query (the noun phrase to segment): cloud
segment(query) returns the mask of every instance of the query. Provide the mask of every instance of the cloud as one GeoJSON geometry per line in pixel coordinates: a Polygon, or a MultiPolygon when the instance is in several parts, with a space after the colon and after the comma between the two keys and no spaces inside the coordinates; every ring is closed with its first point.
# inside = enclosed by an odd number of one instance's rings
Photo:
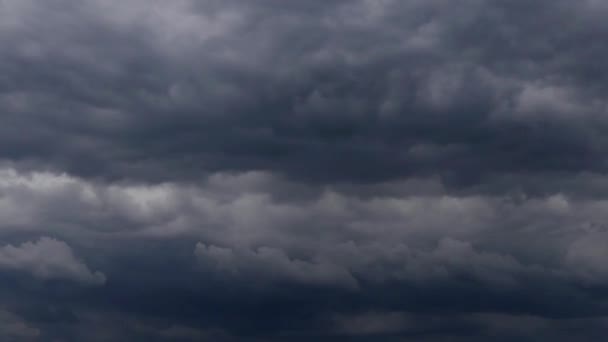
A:
{"type": "Polygon", "coordinates": [[[8,127],[28,128],[28,137],[3,130],[1,159],[28,168],[64,169],[75,175],[113,180],[165,181],[200,178],[201,172],[266,170],[301,180],[321,182],[375,182],[415,176],[442,176],[451,186],[465,187],[484,177],[525,172],[542,180],[547,172],[604,171],[603,136],[605,101],[601,78],[605,48],[582,49],[577,42],[592,40],[605,29],[596,14],[605,10],[591,3],[572,4],[565,1],[543,1],[537,4],[465,1],[456,9],[446,2],[342,1],[296,6],[264,1],[255,2],[177,1],[170,4],[89,0],[39,5],[29,1],[4,1],[2,39],[8,48],[0,55],[4,90],[0,102],[8,127]],[[570,21],[572,12],[580,19],[565,29],[544,36],[542,28],[570,21]],[[434,146],[437,153],[424,157],[403,153],[417,146],[434,146]]]}
{"type": "MultiPolygon", "coordinates": [[[[560,193],[549,196],[522,198],[512,195],[449,195],[436,190],[429,192],[415,183],[403,183],[401,190],[392,185],[392,193],[380,195],[387,185],[353,187],[315,188],[287,181],[267,173],[215,174],[201,185],[168,183],[155,185],[101,184],[63,174],[43,173],[24,174],[5,168],[0,190],[4,195],[0,208],[6,218],[2,231],[6,234],[27,231],[31,234],[43,234],[49,230],[39,228],[43,223],[54,228],[54,234],[77,237],[86,243],[86,239],[99,238],[115,241],[126,239],[187,239],[194,245],[197,258],[217,271],[249,277],[265,274],[270,279],[285,279],[300,283],[335,285],[356,289],[360,279],[384,282],[393,279],[414,281],[464,275],[495,285],[517,284],[516,277],[531,275],[553,277],[560,273],[580,275],[572,265],[578,262],[587,265],[599,264],[594,257],[575,250],[591,251],[577,246],[586,243],[588,230],[605,221],[604,201],[600,199],[581,199],[560,193]],[[545,243],[541,251],[535,239],[542,238],[545,243]],[[291,191],[303,191],[301,197],[294,196],[291,191]],[[26,198],[29,205],[18,205],[26,198]],[[566,260],[559,256],[567,252],[566,260]]],[[[60,250],[63,259],[74,259],[68,246],[58,241],[46,240],[20,247],[34,250],[44,247],[60,250]]]]}
{"type": "Polygon", "coordinates": [[[0,269],[21,271],[29,273],[35,277],[43,279],[66,279],[86,284],[99,285],[105,283],[106,279],[105,274],[98,272],[91,272],[87,266],[74,255],[72,249],[64,242],[50,238],[44,237],[34,242],[26,242],[18,246],[8,245],[0,248],[0,269]]]}
{"type": "Polygon", "coordinates": [[[606,267],[606,262],[608,259],[608,255],[603,247],[608,237],[605,231],[595,232],[591,231],[578,239],[572,243],[567,251],[565,259],[567,264],[577,273],[592,284],[595,283],[605,284],[608,274],[608,270],[606,267]]]}
{"type": "Polygon", "coordinates": [[[407,329],[411,324],[410,320],[404,314],[393,312],[387,313],[368,313],[359,315],[347,316],[340,316],[340,315],[332,317],[333,324],[335,325],[336,333],[350,335],[369,335],[388,334],[401,332],[407,329]]]}
{"type": "Polygon", "coordinates": [[[52,0],[0,0],[0,256],[0,309],[0,325],[32,328],[41,340],[82,340],[151,341],[201,339],[238,341],[363,340],[461,341],[598,340],[608,311],[606,255],[608,110],[606,22],[608,7],[601,1],[461,0],[333,0],[286,1],[272,0],[52,0]]]}
{"type": "Polygon", "coordinates": [[[245,273],[245,277],[258,279],[262,276],[270,277],[271,280],[280,281],[284,279],[298,283],[314,285],[334,285],[347,288],[357,288],[358,284],[356,279],[345,269],[339,266],[321,262],[307,261],[291,259],[281,250],[264,246],[255,251],[237,251],[236,255],[232,249],[210,246],[198,243],[193,254],[203,263],[210,263],[221,271],[236,274],[245,273]]]}
{"type": "Polygon", "coordinates": [[[39,329],[31,326],[20,317],[11,312],[4,310],[0,310],[0,334],[8,341],[35,341],[40,335],[39,329]]]}

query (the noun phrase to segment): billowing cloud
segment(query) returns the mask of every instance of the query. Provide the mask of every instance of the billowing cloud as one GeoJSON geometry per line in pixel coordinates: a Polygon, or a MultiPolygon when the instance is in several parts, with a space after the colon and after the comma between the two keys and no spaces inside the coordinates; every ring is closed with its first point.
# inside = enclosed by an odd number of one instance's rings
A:
{"type": "Polygon", "coordinates": [[[308,5],[287,5],[271,1],[182,1],[145,3],[139,0],[44,3],[11,0],[3,2],[0,67],[3,74],[1,103],[7,128],[2,132],[2,159],[21,166],[60,169],[84,176],[109,179],[152,180],[195,179],[211,171],[264,169],[303,180],[365,182],[422,175],[443,177],[452,186],[466,186],[488,177],[526,172],[541,179],[547,174],[605,170],[603,129],[606,106],[602,82],[604,49],[593,41],[606,30],[600,15],[607,9],[592,2],[543,1],[532,6],[522,1],[463,1],[457,6],[445,1],[356,1],[312,2],[308,5]],[[558,26],[569,21],[566,28],[547,33],[541,28],[558,26]],[[14,132],[28,130],[25,136],[14,132]]]}
{"type": "MultiPolygon", "coordinates": [[[[228,301],[226,312],[240,330],[240,311],[262,310],[253,303],[247,303],[247,296],[261,297],[288,311],[291,295],[301,296],[311,303],[300,309],[309,315],[319,315],[310,322],[323,321],[324,317],[362,304],[372,310],[396,312],[392,319],[379,318],[352,329],[368,335],[381,334],[380,327],[395,330],[403,315],[415,315],[427,306],[441,311],[460,307],[465,312],[521,312],[541,317],[566,317],[573,320],[604,310],[606,302],[593,300],[592,288],[607,286],[602,247],[606,218],[605,201],[594,196],[582,197],[578,191],[528,197],[524,194],[451,194],[434,179],[412,179],[401,183],[321,186],[289,181],[265,172],[215,174],[200,183],[131,184],[98,182],[53,172],[24,172],[4,168],[0,191],[4,197],[0,206],[6,221],[0,232],[4,237],[48,235],[71,238],[88,257],[97,260],[111,274],[112,282],[107,284],[109,300],[131,297],[124,302],[129,310],[155,315],[176,315],[185,321],[172,321],[173,326],[192,325],[192,318],[208,312],[203,303],[228,301]],[[348,298],[347,303],[328,301],[328,311],[315,312],[317,300],[309,291],[329,294],[337,291],[348,298]],[[162,302],[173,299],[177,292],[191,293],[190,303],[176,313],[166,313],[162,302]],[[168,288],[176,292],[155,305],[153,300],[168,288]],[[463,300],[474,294],[483,298],[483,303],[463,300]],[[569,299],[556,304],[554,294],[569,299]],[[516,298],[519,308],[502,297],[516,298]],[[389,304],[388,292],[399,298],[389,304]],[[234,290],[243,306],[233,302],[234,290]],[[143,289],[138,288],[143,280],[148,285],[143,289]],[[157,277],[168,272],[172,277],[157,277]]],[[[2,269],[25,272],[42,279],[67,279],[86,284],[104,284],[106,275],[91,270],[65,242],[45,237],[37,241],[3,247],[0,251],[2,269]]],[[[231,329],[208,317],[203,331],[231,329]]],[[[348,332],[351,327],[327,327],[327,333],[348,332]]]]}
{"type": "Polygon", "coordinates": [[[603,1],[389,0],[280,1],[276,0],[82,0],[0,0],[0,334],[16,340],[75,341],[326,341],[376,340],[397,341],[563,341],[602,340],[608,315],[607,200],[608,99],[606,34],[608,7],[603,1]]]}
{"type": "Polygon", "coordinates": [[[0,248],[0,269],[9,270],[23,271],[31,274],[35,277],[43,279],[67,279],[88,284],[103,284],[106,279],[103,273],[90,271],[88,267],[74,255],[72,249],[64,242],[50,238],[44,237],[39,240],[34,242],[26,242],[18,246],[8,245],[0,248]]]}

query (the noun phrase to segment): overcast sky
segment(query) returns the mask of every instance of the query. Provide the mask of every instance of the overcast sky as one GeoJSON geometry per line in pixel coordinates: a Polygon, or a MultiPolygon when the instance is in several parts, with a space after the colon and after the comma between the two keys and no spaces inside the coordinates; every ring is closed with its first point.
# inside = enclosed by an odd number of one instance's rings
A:
{"type": "Polygon", "coordinates": [[[0,0],[0,341],[80,342],[181,341],[238,342],[326,341],[449,342],[601,341],[608,331],[608,0],[0,0]]]}

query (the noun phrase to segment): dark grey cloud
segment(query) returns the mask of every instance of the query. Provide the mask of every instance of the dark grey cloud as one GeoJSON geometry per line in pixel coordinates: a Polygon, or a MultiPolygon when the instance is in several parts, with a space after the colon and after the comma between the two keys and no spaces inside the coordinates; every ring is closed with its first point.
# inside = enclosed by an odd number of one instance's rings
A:
{"type": "Polygon", "coordinates": [[[606,201],[594,197],[584,198],[559,193],[544,197],[526,197],[522,195],[451,195],[430,179],[393,184],[389,193],[385,184],[316,189],[265,173],[215,174],[202,183],[127,184],[98,182],[55,173],[23,173],[7,168],[0,184],[3,239],[13,242],[0,253],[1,275],[9,280],[4,286],[6,309],[22,317],[44,336],[71,336],[76,340],[99,329],[99,339],[171,339],[172,333],[187,339],[265,340],[399,338],[419,339],[456,336],[487,338],[495,333],[493,324],[499,324],[508,336],[524,336],[529,333],[500,325],[530,316],[534,322],[542,322],[547,334],[555,334],[561,321],[589,327],[606,315],[604,292],[608,279],[604,261],[606,201]],[[427,321],[430,314],[435,317],[429,326],[413,322],[427,321]],[[31,242],[34,236],[56,236],[31,242]],[[111,319],[124,316],[119,327],[111,319]],[[25,303],[11,298],[29,298],[25,303]],[[478,317],[491,314],[492,320],[478,317]]]}
{"type": "Polygon", "coordinates": [[[296,5],[270,1],[179,1],[172,4],[139,2],[60,1],[42,4],[29,1],[5,3],[3,13],[2,104],[6,125],[2,143],[4,160],[102,178],[164,180],[195,178],[208,171],[264,169],[305,180],[338,181],[378,181],[418,175],[440,175],[449,183],[469,185],[491,175],[530,172],[537,175],[556,172],[604,171],[604,131],[603,48],[597,42],[606,27],[598,14],[606,10],[601,3],[542,2],[464,1],[457,5],[442,1],[375,2],[357,1],[312,2],[296,5]],[[543,27],[561,27],[548,33],[543,27]]]}
{"type": "Polygon", "coordinates": [[[608,274],[607,160],[606,74],[607,5],[601,1],[359,0],[313,1],[244,0],[126,0],[0,0],[0,337],[9,341],[538,341],[600,340],[606,333],[608,274]]]}

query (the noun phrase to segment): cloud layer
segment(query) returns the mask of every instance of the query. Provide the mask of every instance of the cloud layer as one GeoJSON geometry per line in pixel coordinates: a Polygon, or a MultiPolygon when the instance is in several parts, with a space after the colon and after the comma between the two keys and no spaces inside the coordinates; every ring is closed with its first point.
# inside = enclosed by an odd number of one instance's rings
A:
{"type": "Polygon", "coordinates": [[[572,341],[601,339],[606,333],[608,274],[608,179],[606,175],[608,139],[605,36],[608,7],[603,1],[359,0],[312,1],[244,0],[125,0],[0,0],[0,334],[16,341],[378,341],[572,341]]]}

